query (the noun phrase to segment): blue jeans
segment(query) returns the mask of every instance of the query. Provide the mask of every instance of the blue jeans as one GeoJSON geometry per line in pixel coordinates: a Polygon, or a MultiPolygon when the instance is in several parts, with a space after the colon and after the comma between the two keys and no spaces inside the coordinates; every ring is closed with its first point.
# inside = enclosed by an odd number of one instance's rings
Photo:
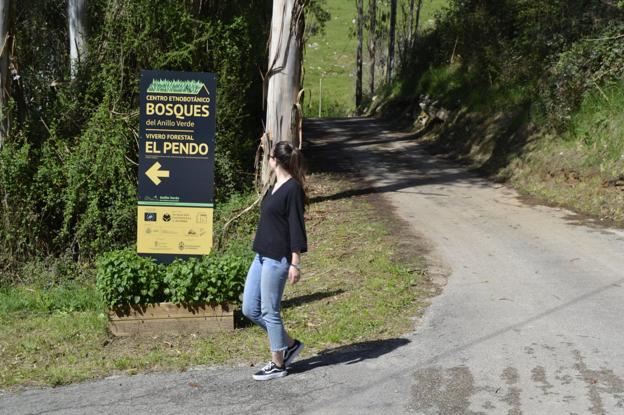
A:
{"type": "Polygon", "coordinates": [[[276,352],[287,350],[286,334],[281,316],[281,300],[288,274],[290,264],[285,257],[278,261],[256,254],[248,272],[244,288],[242,313],[268,333],[271,351],[276,352]]]}

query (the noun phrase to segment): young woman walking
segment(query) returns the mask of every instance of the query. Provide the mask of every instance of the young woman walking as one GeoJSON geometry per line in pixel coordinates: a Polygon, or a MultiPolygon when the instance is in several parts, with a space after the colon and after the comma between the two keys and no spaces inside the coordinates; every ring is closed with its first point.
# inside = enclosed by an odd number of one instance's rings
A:
{"type": "Polygon", "coordinates": [[[256,380],[268,380],[287,376],[287,368],[302,350],[304,346],[302,342],[291,338],[285,330],[281,316],[281,300],[287,278],[293,285],[299,281],[301,273],[301,254],[307,251],[307,239],[304,221],[304,208],[305,202],[303,157],[301,152],[289,143],[282,141],[275,145],[270,155],[269,164],[276,177],[276,183],[269,188],[262,201],[259,221],[253,245],[256,254],[247,276],[244,289],[242,313],[267,332],[273,359],[263,368],[252,376],[256,380]]]}

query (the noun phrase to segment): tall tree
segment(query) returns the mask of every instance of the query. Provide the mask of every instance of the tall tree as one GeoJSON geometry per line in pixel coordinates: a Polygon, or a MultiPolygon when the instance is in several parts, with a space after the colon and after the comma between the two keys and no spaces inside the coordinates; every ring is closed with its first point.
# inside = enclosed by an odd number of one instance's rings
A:
{"type": "Polygon", "coordinates": [[[369,87],[371,96],[373,96],[375,91],[375,76],[376,54],[377,32],[377,0],[369,0],[369,13],[370,31],[368,45],[368,50],[370,59],[369,66],[370,77],[369,82],[369,87]]]}
{"type": "Polygon", "coordinates": [[[288,141],[296,146],[300,146],[299,128],[301,114],[299,104],[301,85],[303,39],[304,29],[304,0],[273,0],[273,4],[268,61],[268,70],[265,80],[267,84],[266,130],[263,139],[263,153],[261,177],[263,186],[270,181],[270,170],[268,166],[269,152],[273,142],[288,141]]]}
{"type": "Polygon", "coordinates": [[[11,77],[9,71],[9,57],[11,53],[13,41],[13,31],[14,5],[12,0],[0,0],[0,93],[0,148],[2,148],[7,137],[10,124],[10,120],[8,112],[6,111],[8,102],[10,95],[10,87],[11,77]]]}
{"type": "Polygon", "coordinates": [[[413,34],[414,16],[414,6],[415,0],[410,0],[409,2],[409,6],[408,27],[408,32],[407,37],[408,45],[412,43],[413,34]]]}
{"type": "Polygon", "coordinates": [[[392,77],[392,72],[394,64],[394,56],[395,42],[396,26],[397,4],[397,0],[391,0],[390,3],[391,6],[390,15],[389,42],[388,47],[387,72],[387,78],[386,80],[389,85],[392,77]]]}
{"type": "Polygon", "coordinates": [[[363,4],[363,0],[356,0],[357,6],[357,35],[358,43],[357,47],[356,66],[356,88],[355,92],[356,104],[356,111],[359,113],[362,100],[362,58],[363,36],[363,25],[364,21],[363,4]]]}
{"type": "Polygon", "coordinates": [[[419,27],[420,14],[421,14],[423,0],[418,0],[418,2],[416,12],[415,23],[412,29],[414,31],[412,32],[411,33],[411,44],[413,45],[414,42],[417,36],[417,34],[419,27]]]}
{"type": "Polygon", "coordinates": [[[70,71],[72,79],[76,76],[79,64],[83,62],[86,57],[86,47],[87,43],[86,38],[86,19],[87,15],[86,10],[86,0],[68,0],[67,6],[68,10],[69,41],[70,47],[70,71]]]}

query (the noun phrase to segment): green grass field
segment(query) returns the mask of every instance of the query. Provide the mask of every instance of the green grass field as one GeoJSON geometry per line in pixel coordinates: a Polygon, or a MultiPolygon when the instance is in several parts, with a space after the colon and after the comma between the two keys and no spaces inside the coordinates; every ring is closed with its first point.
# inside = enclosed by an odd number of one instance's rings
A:
{"type": "MultiPolygon", "coordinates": [[[[325,33],[314,36],[307,40],[304,61],[304,87],[306,91],[304,109],[306,117],[319,117],[319,99],[322,85],[322,106],[321,117],[345,116],[353,112],[355,108],[355,80],[357,40],[355,36],[355,20],[357,16],[356,4],[355,0],[327,0],[325,6],[331,15],[331,20],[326,23],[325,33]]],[[[434,18],[435,14],[443,9],[449,0],[424,0],[421,18],[421,28],[425,30],[435,24],[434,18]]],[[[364,94],[368,93],[368,72],[369,56],[364,45],[364,94]]],[[[401,4],[408,4],[407,0],[400,0],[398,8],[399,27],[402,19],[401,4]]],[[[379,2],[379,13],[388,9],[388,2],[379,2]]],[[[376,79],[383,79],[383,69],[378,68],[376,79]]],[[[366,14],[368,9],[368,1],[364,0],[366,14]]],[[[368,36],[365,32],[364,42],[368,42],[368,36]]],[[[386,40],[383,47],[387,48],[386,40]]]]}

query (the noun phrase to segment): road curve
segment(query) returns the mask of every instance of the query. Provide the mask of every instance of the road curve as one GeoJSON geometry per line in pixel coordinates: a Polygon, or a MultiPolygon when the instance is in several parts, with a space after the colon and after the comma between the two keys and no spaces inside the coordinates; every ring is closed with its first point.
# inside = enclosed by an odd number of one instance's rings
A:
{"type": "Polygon", "coordinates": [[[263,383],[251,381],[250,368],[202,368],[179,374],[157,374],[113,378],[52,389],[31,389],[18,394],[0,393],[0,413],[55,413],[62,414],[119,413],[193,413],[444,414],[624,414],[624,231],[588,225],[566,210],[525,204],[513,189],[484,180],[462,168],[427,154],[414,135],[395,132],[389,124],[369,119],[307,120],[307,149],[320,164],[352,172],[355,165],[369,184],[358,192],[380,194],[430,247],[429,260],[435,274],[447,282],[441,294],[435,298],[413,333],[397,339],[363,344],[333,354],[305,359],[294,366],[293,374],[281,380],[263,383]]]}

